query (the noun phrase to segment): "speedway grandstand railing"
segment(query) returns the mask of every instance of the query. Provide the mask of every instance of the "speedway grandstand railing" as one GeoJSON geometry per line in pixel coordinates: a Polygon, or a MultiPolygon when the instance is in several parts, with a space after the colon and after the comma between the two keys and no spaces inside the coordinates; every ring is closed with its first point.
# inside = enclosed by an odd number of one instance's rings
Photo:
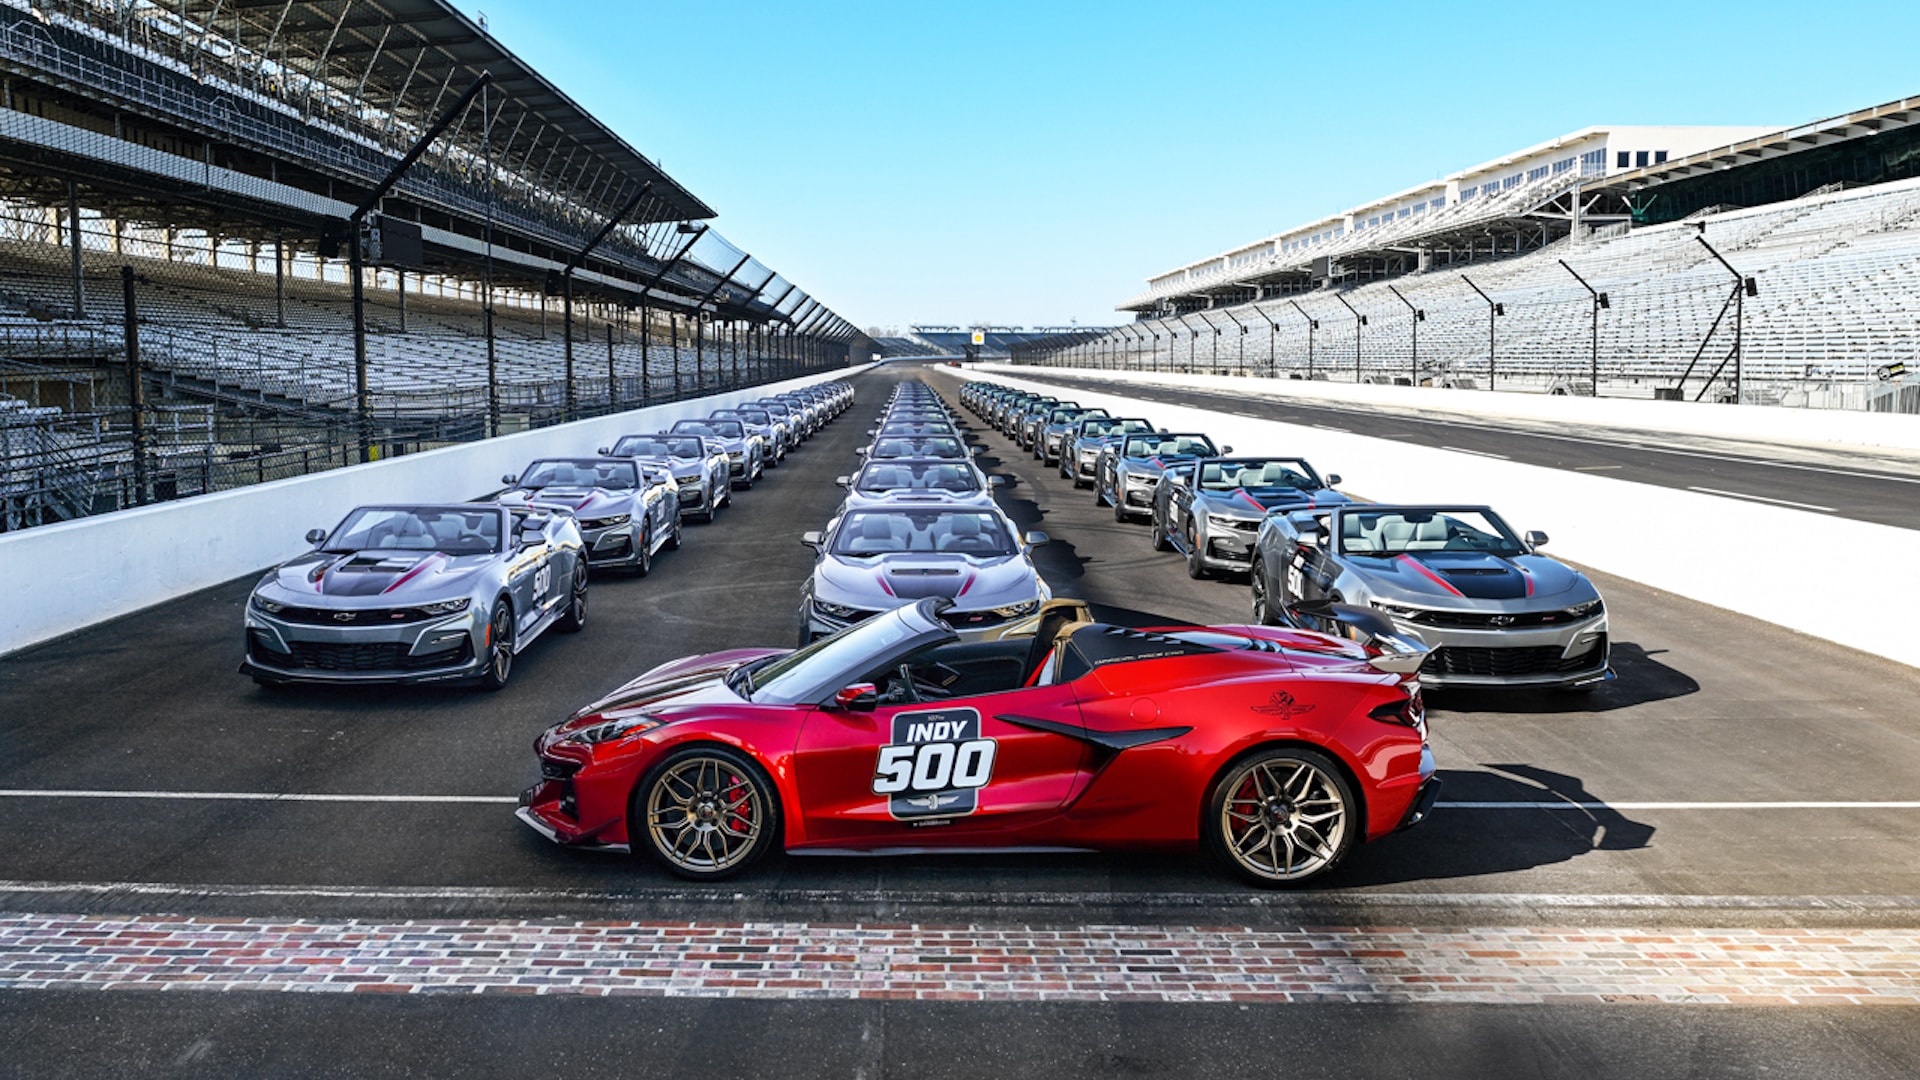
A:
{"type": "MultiPolygon", "coordinates": [[[[1755,208],[1702,212],[1682,221],[1633,229],[1624,223],[1583,230],[1529,250],[1509,251],[1366,283],[1330,284],[1252,300],[1254,289],[1151,315],[1088,341],[1015,350],[1015,363],[1224,373],[1272,377],[1920,412],[1920,376],[1906,373],[1920,355],[1920,180],[1820,192],[1755,208]]],[[[1194,281],[1168,286],[1192,294],[1194,281]]]]}
{"type": "Polygon", "coordinates": [[[0,452],[0,528],[12,528],[287,475],[787,377],[866,356],[865,337],[833,311],[703,223],[714,212],[442,0],[282,0],[234,5],[218,0],[0,0],[0,452]],[[469,85],[481,90],[399,178],[377,211],[393,234],[418,233],[414,254],[378,259],[364,272],[365,313],[357,322],[346,263],[350,213],[469,85]],[[129,271],[146,406],[133,424],[123,269],[129,271]]]}

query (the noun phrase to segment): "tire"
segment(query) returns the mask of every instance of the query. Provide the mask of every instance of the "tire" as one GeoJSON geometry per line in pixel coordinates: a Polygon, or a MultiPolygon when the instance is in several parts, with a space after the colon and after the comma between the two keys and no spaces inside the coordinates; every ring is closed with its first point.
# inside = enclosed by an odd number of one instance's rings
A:
{"type": "Polygon", "coordinates": [[[578,559],[567,609],[555,626],[562,633],[576,633],[585,628],[588,611],[588,595],[589,573],[585,558],[578,559]]]}
{"type": "Polygon", "coordinates": [[[1266,584],[1266,577],[1263,559],[1256,555],[1251,565],[1249,586],[1253,621],[1258,625],[1281,625],[1281,620],[1277,612],[1273,608],[1266,584]]]}
{"type": "Polygon", "coordinates": [[[762,768],[736,750],[716,745],[698,745],[676,750],[650,769],[634,792],[629,808],[628,829],[631,849],[646,852],[672,874],[691,881],[719,881],[742,872],[780,842],[780,796],[762,768]]]}
{"type": "Polygon", "coordinates": [[[1167,552],[1171,547],[1164,525],[1159,514],[1155,512],[1150,518],[1150,541],[1152,549],[1157,552],[1167,552]]]}
{"type": "Polygon", "coordinates": [[[643,526],[641,537],[638,546],[638,553],[636,561],[632,568],[633,576],[641,578],[648,576],[651,570],[653,540],[651,526],[643,526]]]}
{"type": "Polygon", "coordinates": [[[1210,792],[1201,831],[1208,846],[1239,877],[1254,884],[1269,887],[1293,885],[1315,878],[1337,867],[1359,840],[1365,826],[1361,803],[1345,773],[1326,754],[1302,747],[1284,746],[1255,751],[1236,760],[1223,771],[1210,792]]]}
{"type": "Polygon", "coordinates": [[[1189,577],[1195,580],[1205,580],[1211,576],[1211,572],[1204,564],[1202,553],[1198,543],[1196,530],[1190,519],[1186,529],[1186,543],[1187,547],[1186,566],[1189,577]]]}
{"type": "Polygon", "coordinates": [[[1125,506],[1124,500],[1116,494],[1117,497],[1112,502],[1114,521],[1123,523],[1129,521],[1129,515],[1125,506]]]}
{"type": "Polygon", "coordinates": [[[489,655],[488,663],[480,678],[479,686],[483,691],[492,692],[503,688],[509,681],[513,663],[513,615],[511,606],[504,597],[496,601],[489,617],[489,628],[486,647],[489,655]]]}
{"type": "Polygon", "coordinates": [[[670,535],[665,545],[666,550],[679,550],[683,540],[683,526],[677,514],[676,514],[670,535]]]}

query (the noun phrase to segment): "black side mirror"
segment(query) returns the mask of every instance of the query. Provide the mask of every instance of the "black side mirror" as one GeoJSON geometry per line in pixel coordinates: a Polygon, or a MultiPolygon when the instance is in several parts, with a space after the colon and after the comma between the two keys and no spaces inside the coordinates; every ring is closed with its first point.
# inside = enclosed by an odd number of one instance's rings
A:
{"type": "Polygon", "coordinates": [[[596,448],[596,453],[601,456],[611,456],[611,448],[604,446],[596,448]]]}
{"type": "Polygon", "coordinates": [[[1525,540],[1529,546],[1537,548],[1546,546],[1549,542],[1548,536],[1545,532],[1537,530],[1532,530],[1525,533],[1525,540]]]}
{"type": "Polygon", "coordinates": [[[516,474],[504,474],[501,479],[502,485],[511,486],[516,484],[518,479],[516,474]]]}
{"type": "Polygon", "coordinates": [[[305,538],[306,542],[312,545],[318,545],[324,541],[328,535],[327,530],[317,528],[306,531],[305,538]]]}
{"type": "Polygon", "coordinates": [[[1326,482],[1329,487],[1336,486],[1343,482],[1343,477],[1339,474],[1329,474],[1326,478],[1326,482]]]}

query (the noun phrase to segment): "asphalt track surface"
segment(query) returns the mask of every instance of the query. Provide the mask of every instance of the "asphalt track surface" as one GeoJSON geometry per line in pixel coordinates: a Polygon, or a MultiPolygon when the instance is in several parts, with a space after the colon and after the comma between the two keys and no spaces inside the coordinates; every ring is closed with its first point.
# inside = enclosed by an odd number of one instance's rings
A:
{"type": "MultiPolygon", "coordinates": [[[[493,696],[449,688],[264,691],[238,675],[240,610],[252,580],[231,583],[0,661],[0,910],[283,917],[881,921],[995,925],[1311,925],[1912,926],[1920,895],[1919,808],[1878,805],[1917,798],[1920,672],[1605,576],[1620,678],[1587,697],[1435,694],[1433,739],[1449,802],[1426,826],[1367,847],[1308,893],[1251,893],[1198,855],[1120,855],[847,859],[775,857],[725,888],[695,889],[638,860],[558,850],[511,818],[511,798],[534,777],[531,738],[554,720],[662,659],[731,645],[791,643],[794,605],[812,558],[796,537],[826,520],[887,386],[918,371],[894,366],[858,378],[859,403],[643,578],[597,581],[586,633],[545,638],[519,657],[511,687],[493,696]],[[107,798],[45,791],[331,794],[339,800],[107,798]],[[391,796],[457,796],[469,801],[391,802],[391,796]]],[[[722,1076],[1270,1075],[1331,1076],[1912,1076],[1920,1073],[1920,1017],[1913,1009],[1510,1005],[1237,1005],[440,998],[377,1000],[302,994],[127,994],[30,990],[0,992],[0,1076],[494,1074],[515,1071],[722,1076]]],[[[1054,537],[1038,558],[1058,594],[1088,598],[1110,619],[1240,621],[1245,583],[1188,580],[1180,563],[999,436],[976,431],[985,466],[1012,478],[1001,499],[1019,523],[1054,537]]],[[[312,522],[284,522],[291,546],[312,522]]],[[[956,380],[927,376],[951,398],[956,380]]]]}
{"type": "Polygon", "coordinates": [[[1241,416],[1335,429],[1424,447],[1456,450],[1545,467],[1765,503],[1910,529],[1920,529],[1920,461],[1909,455],[1863,448],[1838,451],[1730,439],[1542,421],[1518,421],[1232,394],[1210,389],[1186,389],[1084,378],[1038,370],[1021,375],[1072,388],[1118,393],[1139,399],[1228,412],[1241,416]]]}

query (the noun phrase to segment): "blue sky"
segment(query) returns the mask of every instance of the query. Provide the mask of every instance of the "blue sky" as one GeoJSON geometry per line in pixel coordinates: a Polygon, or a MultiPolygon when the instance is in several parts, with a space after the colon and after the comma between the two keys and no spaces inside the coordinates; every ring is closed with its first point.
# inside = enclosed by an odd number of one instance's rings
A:
{"type": "Polygon", "coordinates": [[[1148,275],[1589,124],[1793,124],[1920,93],[1912,43],[1920,38],[1920,3],[1573,5],[1000,2],[651,3],[622,0],[455,0],[469,14],[486,13],[491,33],[714,207],[724,235],[862,326],[918,323],[1082,324],[1119,322],[1113,305],[1141,290],[1148,275]]]}

